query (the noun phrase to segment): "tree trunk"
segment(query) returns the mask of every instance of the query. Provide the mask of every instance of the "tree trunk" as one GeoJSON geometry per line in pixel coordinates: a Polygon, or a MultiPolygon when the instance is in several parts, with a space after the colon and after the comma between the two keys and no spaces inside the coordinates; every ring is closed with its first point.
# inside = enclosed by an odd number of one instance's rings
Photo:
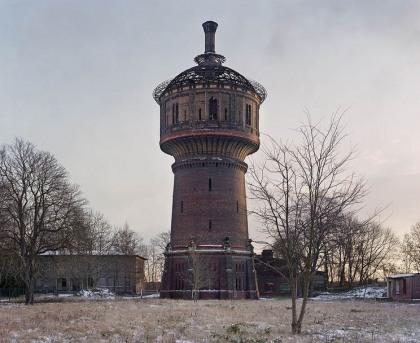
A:
{"type": "Polygon", "coordinates": [[[290,280],[291,297],[292,303],[292,322],[291,326],[292,330],[292,334],[296,334],[300,332],[297,329],[297,279],[292,277],[290,280]]]}
{"type": "Polygon", "coordinates": [[[305,314],[308,297],[311,277],[307,275],[304,275],[302,288],[303,288],[303,294],[302,304],[300,310],[299,318],[296,324],[296,333],[300,334],[303,320],[305,314]]]}

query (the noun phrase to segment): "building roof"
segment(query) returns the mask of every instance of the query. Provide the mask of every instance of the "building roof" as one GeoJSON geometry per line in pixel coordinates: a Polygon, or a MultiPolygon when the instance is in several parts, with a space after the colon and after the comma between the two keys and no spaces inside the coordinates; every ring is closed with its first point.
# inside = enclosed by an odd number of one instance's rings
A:
{"type": "Polygon", "coordinates": [[[394,279],[403,278],[412,277],[416,275],[420,275],[420,273],[408,273],[404,274],[394,274],[387,277],[389,279],[394,279]]]}
{"type": "Polygon", "coordinates": [[[223,56],[215,53],[214,46],[214,35],[217,28],[217,23],[213,22],[205,22],[203,26],[206,36],[206,48],[204,54],[197,55],[194,60],[198,65],[188,69],[177,75],[175,78],[164,81],[155,88],[153,92],[153,96],[156,102],[160,105],[160,98],[166,91],[171,89],[186,86],[193,86],[200,84],[205,85],[209,83],[217,83],[223,86],[234,86],[246,90],[255,92],[259,97],[262,103],[268,94],[262,85],[255,81],[248,79],[236,71],[222,65],[227,59],[223,56]]]}
{"type": "Polygon", "coordinates": [[[56,257],[75,257],[79,256],[88,257],[132,257],[137,257],[144,260],[148,259],[144,257],[136,254],[105,254],[95,253],[95,252],[91,254],[56,254],[58,253],[53,254],[49,253],[40,254],[37,256],[56,257]]]}
{"type": "Polygon", "coordinates": [[[262,85],[255,81],[246,78],[238,72],[228,67],[217,64],[202,64],[188,69],[179,74],[174,78],[163,82],[154,89],[153,96],[156,102],[160,104],[160,96],[167,90],[174,88],[186,86],[194,86],[198,84],[204,85],[210,82],[217,83],[221,85],[231,86],[232,85],[247,90],[253,91],[260,97],[261,101],[264,101],[266,97],[266,91],[262,85]]]}

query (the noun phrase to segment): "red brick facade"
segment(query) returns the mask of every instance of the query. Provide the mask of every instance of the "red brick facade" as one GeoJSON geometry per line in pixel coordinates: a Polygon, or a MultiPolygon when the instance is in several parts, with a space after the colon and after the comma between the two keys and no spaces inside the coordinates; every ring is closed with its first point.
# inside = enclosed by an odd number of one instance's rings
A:
{"type": "Polygon", "coordinates": [[[252,257],[253,251],[248,239],[248,233],[245,176],[247,168],[244,158],[259,149],[259,108],[266,93],[258,92],[251,82],[238,73],[222,65],[224,57],[214,53],[214,34],[218,24],[206,21],[203,25],[206,33],[206,53],[195,58],[198,65],[180,74],[175,78],[156,89],[155,98],[160,106],[161,137],[160,142],[161,149],[175,158],[173,166],[174,182],[171,233],[171,242],[167,249],[164,274],[162,279],[161,296],[172,298],[191,298],[193,291],[199,291],[199,298],[256,298],[255,274],[252,257]]]}

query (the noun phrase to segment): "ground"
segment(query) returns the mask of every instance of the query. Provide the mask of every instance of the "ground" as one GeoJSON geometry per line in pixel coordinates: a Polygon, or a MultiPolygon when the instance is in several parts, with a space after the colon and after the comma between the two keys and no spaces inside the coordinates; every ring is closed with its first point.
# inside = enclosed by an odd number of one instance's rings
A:
{"type": "Polygon", "coordinates": [[[191,342],[391,342],[420,342],[420,304],[380,302],[370,299],[349,299],[310,301],[301,336],[290,335],[290,299],[235,301],[200,301],[196,304],[191,301],[127,298],[89,300],[85,298],[64,297],[59,299],[48,298],[31,306],[0,301],[0,342],[174,342],[184,343],[191,342]]]}

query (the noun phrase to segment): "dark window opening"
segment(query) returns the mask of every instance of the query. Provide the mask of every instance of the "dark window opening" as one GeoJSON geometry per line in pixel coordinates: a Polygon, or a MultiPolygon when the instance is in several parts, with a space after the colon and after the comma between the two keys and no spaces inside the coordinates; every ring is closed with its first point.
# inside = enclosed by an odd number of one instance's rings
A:
{"type": "Polygon", "coordinates": [[[94,282],[92,277],[88,277],[88,286],[89,288],[93,288],[94,286],[94,282]]]}
{"type": "Polygon", "coordinates": [[[202,120],[201,108],[199,108],[199,120],[202,120]]]}
{"type": "Polygon", "coordinates": [[[407,291],[406,279],[401,280],[403,281],[403,288],[402,286],[403,290],[402,291],[403,295],[405,295],[407,291]]]}
{"type": "Polygon", "coordinates": [[[211,191],[212,191],[212,180],[213,179],[209,178],[208,183],[208,190],[211,191]]]}
{"type": "Polygon", "coordinates": [[[67,287],[67,282],[66,278],[62,278],[61,281],[61,287],[62,289],[66,289],[67,287]]]}
{"type": "Polygon", "coordinates": [[[227,108],[225,108],[224,115],[224,120],[227,121],[227,108]]]}
{"type": "Polygon", "coordinates": [[[209,220],[209,230],[213,229],[212,228],[212,220],[209,220]]]}
{"type": "Polygon", "coordinates": [[[175,124],[175,104],[173,104],[172,109],[172,124],[175,124]]]}
{"type": "Polygon", "coordinates": [[[181,201],[180,212],[183,213],[184,209],[184,205],[183,201],[181,201]]]}
{"type": "Polygon", "coordinates": [[[239,203],[240,202],[236,201],[236,212],[239,213],[239,203]]]}
{"type": "Polygon", "coordinates": [[[176,103],[175,110],[176,110],[175,117],[176,123],[180,122],[179,121],[179,107],[178,103],[176,103]]]}
{"type": "Polygon", "coordinates": [[[212,97],[209,100],[209,120],[217,120],[217,112],[218,108],[217,99],[212,97]]]}
{"type": "Polygon", "coordinates": [[[252,122],[251,105],[247,104],[246,105],[246,124],[249,126],[251,126],[252,122]]]}
{"type": "Polygon", "coordinates": [[[187,119],[187,112],[188,111],[184,110],[184,121],[188,120],[187,119]]]}

